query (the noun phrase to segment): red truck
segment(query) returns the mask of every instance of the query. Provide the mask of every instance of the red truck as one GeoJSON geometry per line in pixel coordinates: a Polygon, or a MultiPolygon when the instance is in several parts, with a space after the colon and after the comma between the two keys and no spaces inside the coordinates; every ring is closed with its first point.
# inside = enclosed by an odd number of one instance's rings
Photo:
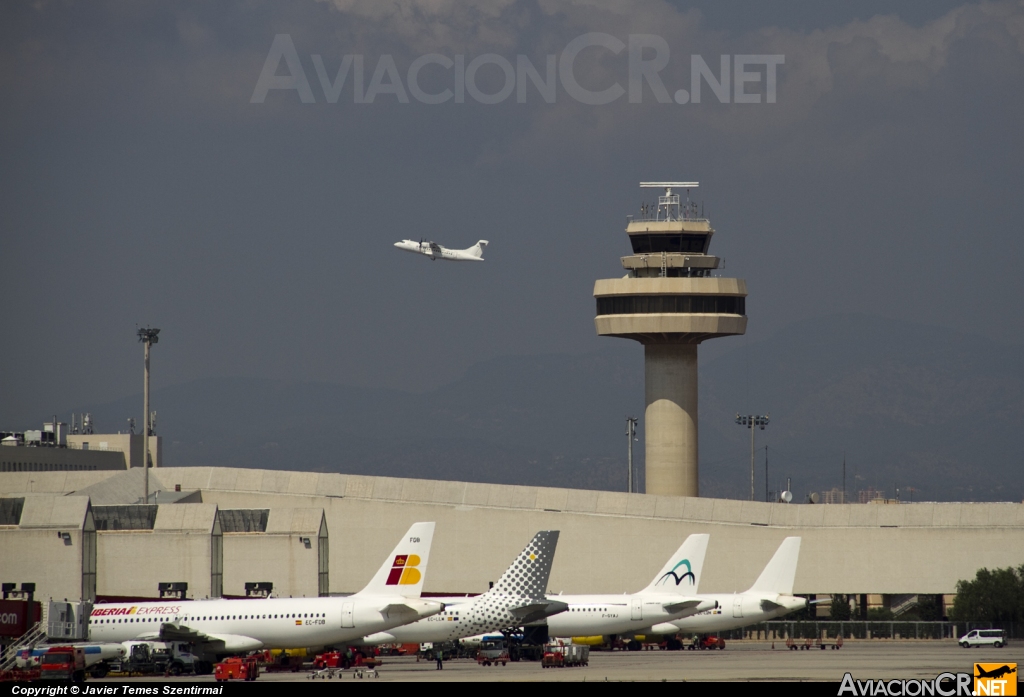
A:
{"type": "Polygon", "coordinates": [[[249,656],[244,658],[234,657],[229,657],[225,661],[216,664],[214,673],[216,682],[225,682],[233,679],[237,680],[250,681],[256,680],[259,675],[259,667],[256,657],[249,656]]]}
{"type": "Polygon", "coordinates": [[[41,656],[39,668],[40,674],[39,679],[45,681],[63,681],[84,682],[86,678],[86,668],[84,651],[81,647],[65,646],[57,646],[51,648],[41,656]]]}

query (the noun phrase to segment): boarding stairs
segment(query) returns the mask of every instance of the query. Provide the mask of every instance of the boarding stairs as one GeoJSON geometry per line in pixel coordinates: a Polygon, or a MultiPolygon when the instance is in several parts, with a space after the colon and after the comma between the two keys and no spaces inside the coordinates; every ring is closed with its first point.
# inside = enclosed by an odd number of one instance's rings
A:
{"type": "Polygon", "coordinates": [[[12,642],[2,660],[0,660],[0,674],[15,668],[18,653],[25,649],[31,649],[47,639],[46,628],[47,626],[45,621],[40,621],[33,626],[28,632],[12,642]]]}

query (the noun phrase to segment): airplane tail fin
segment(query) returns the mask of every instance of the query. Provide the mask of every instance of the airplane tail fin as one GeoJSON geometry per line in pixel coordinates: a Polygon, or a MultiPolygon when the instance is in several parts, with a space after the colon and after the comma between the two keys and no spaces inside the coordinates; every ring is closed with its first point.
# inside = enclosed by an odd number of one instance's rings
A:
{"type": "Polygon", "coordinates": [[[486,240],[479,240],[476,244],[466,250],[466,252],[474,256],[482,258],[483,250],[490,243],[486,240]]]}
{"type": "Polygon", "coordinates": [[[709,539],[709,534],[693,534],[688,537],[643,592],[650,593],[694,594],[698,592],[698,587],[702,572],[702,568],[709,539]]]}
{"type": "Polygon", "coordinates": [[[547,591],[547,586],[560,531],[539,531],[494,585],[493,592],[533,599],[543,599],[547,591]]]}
{"type": "Polygon", "coordinates": [[[419,522],[411,526],[368,584],[356,595],[400,595],[408,597],[419,597],[422,591],[435,524],[434,522],[419,522]]]}
{"type": "Polygon", "coordinates": [[[801,543],[801,537],[787,537],[783,541],[758,578],[748,591],[772,592],[792,596],[801,543]]]}

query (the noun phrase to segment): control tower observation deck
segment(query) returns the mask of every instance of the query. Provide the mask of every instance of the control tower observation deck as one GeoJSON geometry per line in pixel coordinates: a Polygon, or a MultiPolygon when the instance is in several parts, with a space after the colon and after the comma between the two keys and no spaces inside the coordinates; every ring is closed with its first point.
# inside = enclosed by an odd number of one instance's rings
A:
{"type": "Polygon", "coordinates": [[[596,328],[599,335],[622,337],[642,342],[645,350],[645,389],[646,493],[659,495],[698,496],[698,345],[709,338],[745,334],[747,319],[745,313],[746,283],[742,280],[711,275],[719,267],[720,259],[707,253],[714,230],[689,199],[689,189],[698,187],[698,182],[643,182],[640,187],[665,189],[657,204],[643,205],[639,218],[630,217],[626,230],[634,253],[621,259],[627,273],[623,278],[596,280],[594,291],[597,307],[596,328]],[[673,190],[686,189],[685,202],[673,190]]]}

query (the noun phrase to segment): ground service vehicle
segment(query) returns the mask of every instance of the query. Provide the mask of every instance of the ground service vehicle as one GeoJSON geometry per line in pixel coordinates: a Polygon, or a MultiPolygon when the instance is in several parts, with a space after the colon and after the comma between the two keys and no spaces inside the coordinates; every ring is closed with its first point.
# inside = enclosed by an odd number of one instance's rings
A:
{"type": "Polygon", "coordinates": [[[725,646],[725,641],[720,637],[712,635],[706,635],[702,637],[694,636],[692,642],[687,648],[691,650],[713,650],[715,649],[724,650],[725,646]]]}
{"type": "Polygon", "coordinates": [[[504,666],[510,660],[506,640],[504,635],[495,635],[485,636],[481,642],[481,646],[477,654],[477,661],[479,665],[486,666],[495,665],[499,663],[504,666]]]}
{"type": "Polygon", "coordinates": [[[585,645],[567,644],[556,642],[545,645],[541,664],[543,668],[554,667],[564,667],[587,666],[589,662],[589,655],[590,647],[585,645]]]}
{"type": "Polygon", "coordinates": [[[959,639],[959,644],[964,648],[969,648],[973,646],[992,646],[999,649],[1007,644],[1003,629],[981,629],[979,630],[972,630],[959,639]]]}
{"type": "Polygon", "coordinates": [[[231,657],[220,663],[216,664],[214,674],[217,682],[222,682],[234,679],[246,681],[253,681],[258,677],[259,673],[258,663],[255,657],[237,658],[239,657],[231,657]]]}
{"type": "Polygon", "coordinates": [[[85,665],[85,653],[81,647],[67,646],[54,646],[41,656],[40,665],[40,680],[51,681],[63,681],[84,682],[86,678],[85,665]]]}

